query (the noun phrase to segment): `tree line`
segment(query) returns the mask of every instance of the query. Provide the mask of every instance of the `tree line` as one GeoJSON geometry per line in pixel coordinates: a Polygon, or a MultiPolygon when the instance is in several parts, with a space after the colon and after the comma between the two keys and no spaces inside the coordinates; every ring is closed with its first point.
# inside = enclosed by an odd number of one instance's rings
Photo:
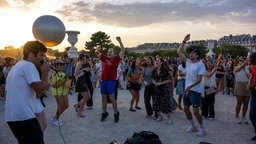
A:
{"type": "MultiPolygon", "coordinates": [[[[111,40],[109,34],[108,36],[105,32],[99,31],[91,35],[90,40],[85,42],[84,50],[78,51],[86,53],[92,57],[96,57],[95,50],[95,48],[100,48],[102,53],[106,53],[109,48],[114,48],[116,54],[120,52],[120,47],[113,44],[111,40]]],[[[225,44],[213,49],[213,52],[217,55],[222,54],[236,57],[237,56],[246,56],[249,50],[245,47],[238,45],[229,45],[225,44]]],[[[138,57],[142,58],[146,56],[157,56],[155,55],[173,57],[178,57],[176,50],[177,49],[169,49],[167,50],[158,50],[151,52],[140,53],[132,52],[125,52],[125,56],[128,57],[138,57]]],[[[0,55],[1,55],[5,57],[12,57],[18,59],[22,59],[23,56],[22,51],[22,46],[19,48],[15,48],[12,46],[7,46],[2,50],[0,50],[0,55]]],[[[63,52],[49,48],[47,48],[47,53],[46,53],[50,58],[54,58],[64,56],[62,55],[68,54],[68,50],[71,48],[67,46],[63,52]]],[[[201,52],[203,57],[209,50],[209,49],[203,45],[197,45],[197,47],[201,52]]],[[[188,56],[188,51],[184,53],[188,56]]]]}

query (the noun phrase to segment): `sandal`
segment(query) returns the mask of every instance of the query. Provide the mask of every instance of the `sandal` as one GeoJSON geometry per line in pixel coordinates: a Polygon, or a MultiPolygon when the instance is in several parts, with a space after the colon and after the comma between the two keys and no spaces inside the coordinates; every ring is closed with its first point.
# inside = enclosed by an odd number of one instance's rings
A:
{"type": "Polygon", "coordinates": [[[131,108],[130,107],[129,111],[134,112],[136,112],[136,110],[131,108]]]}
{"type": "Polygon", "coordinates": [[[86,115],[81,111],[80,111],[77,113],[78,117],[85,117],[86,115]]]}
{"type": "Polygon", "coordinates": [[[78,104],[75,104],[74,107],[75,107],[75,111],[78,112],[79,111],[78,104]]]}

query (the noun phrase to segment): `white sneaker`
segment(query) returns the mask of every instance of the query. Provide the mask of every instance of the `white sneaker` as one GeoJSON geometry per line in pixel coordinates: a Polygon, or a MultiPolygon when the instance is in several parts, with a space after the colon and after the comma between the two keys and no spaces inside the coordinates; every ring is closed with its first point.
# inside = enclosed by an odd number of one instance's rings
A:
{"type": "Polygon", "coordinates": [[[170,118],[168,118],[168,120],[166,124],[169,125],[173,123],[172,119],[170,118]]]}
{"type": "MultiPolygon", "coordinates": [[[[52,116],[52,121],[53,121],[57,120],[55,116],[52,116]]],[[[60,123],[64,123],[63,122],[60,118],[58,119],[60,123]]]]}
{"type": "Polygon", "coordinates": [[[196,126],[190,126],[190,127],[186,129],[187,134],[188,133],[197,132],[198,130],[196,126]]]}
{"type": "Polygon", "coordinates": [[[196,134],[196,136],[201,137],[206,135],[206,131],[205,128],[200,128],[200,129],[196,134]]]}
{"type": "Polygon", "coordinates": [[[160,116],[159,115],[157,119],[155,119],[155,122],[158,122],[163,120],[164,119],[160,116]]]}
{"type": "Polygon", "coordinates": [[[213,121],[215,119],[213,118],[209,118],[210,121],[213,121]]]}
{"type": "Polygon", "coordinates": [[[248,124],[248,122],[246,118],[244,116],[242,119],[242,123],[247,124],[248,124]]]}
{"type": "Polygon", "coordinates": [[[238,124],[242,124],[242,122],[240,118],[238,116],[236,119],[236,123],[238,124]]]}
{"type": "Polygon", "coordinates": [[[59,121],[60,120],[55,119],[52,123],[53,125],[58,126],[62,126],[64,124],[59,121]]]}

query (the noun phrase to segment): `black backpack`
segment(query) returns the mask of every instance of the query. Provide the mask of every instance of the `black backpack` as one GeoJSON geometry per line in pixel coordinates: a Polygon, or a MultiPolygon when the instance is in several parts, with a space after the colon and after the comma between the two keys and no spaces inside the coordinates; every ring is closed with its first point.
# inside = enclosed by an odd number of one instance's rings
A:
{"type": "Polygon", "coordinates": [[[158,135],[150,131],[143,131],[138,133],[136,132],[134,133],[132,137],[133,138],[127,138],[127,139],[124,144],[162,144],[162,142],[160,140],[158,135]]]}

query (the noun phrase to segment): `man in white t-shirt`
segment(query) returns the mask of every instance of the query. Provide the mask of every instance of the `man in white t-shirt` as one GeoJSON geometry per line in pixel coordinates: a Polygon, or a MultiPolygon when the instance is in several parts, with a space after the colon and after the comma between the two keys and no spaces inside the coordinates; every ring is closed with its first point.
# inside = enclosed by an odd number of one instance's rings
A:
{"type": "Polygon", "coordinates": [[[7,93],[5,107],[5,113],[4,117],[9,126],[17,140],[19,144],[44,144],[43,133],[37,120],[35,114],[36,103],[36,99],[43,95],[43,91],[47,89],[48,83],[48,73],[50,69],[47,63],[44,63],[45,57],[45,53],[47,49],[43,44],[37,41],[30,41],[25,44],[23,48],[23,52],[24,58],[14,66],[10,71],[7,77],[6,82],[6,89],[7,93]],[[41,78],[40,80],[39,70],[41,73],[41,78]]]}
{"type": "Polygon", "coordinates": [[[182,43],[177,51],[178,54],[182,60],[182,61],[186,62],[186,75],[185,90],[185,94],[183,98],[184,110],[185,114],[187,118],[191,123],[191,126],[185,131],[189,133],[193,132],[197,132],[196,136],[202,136],[206,135],[206,131],[203,125],[202,117],[201,116],[199,112],[200,105],[201,101],[201,96],[203,92],[203,89],[202,78],[206,71],[204,64],[200,61],[200,54],[201,54],[199,50],[194,47],[196,46],[191,46],[189,49],[189,58],[188,58],[184,55],[183,50],[184,46],[186,43],[190,38],[190,34],[186,35],[182,43]],[[193,118],[190,109],[191,104],[193,108],[193,113],[197,120],[200,126],[199,132],[192,118],[193,118]]]}

